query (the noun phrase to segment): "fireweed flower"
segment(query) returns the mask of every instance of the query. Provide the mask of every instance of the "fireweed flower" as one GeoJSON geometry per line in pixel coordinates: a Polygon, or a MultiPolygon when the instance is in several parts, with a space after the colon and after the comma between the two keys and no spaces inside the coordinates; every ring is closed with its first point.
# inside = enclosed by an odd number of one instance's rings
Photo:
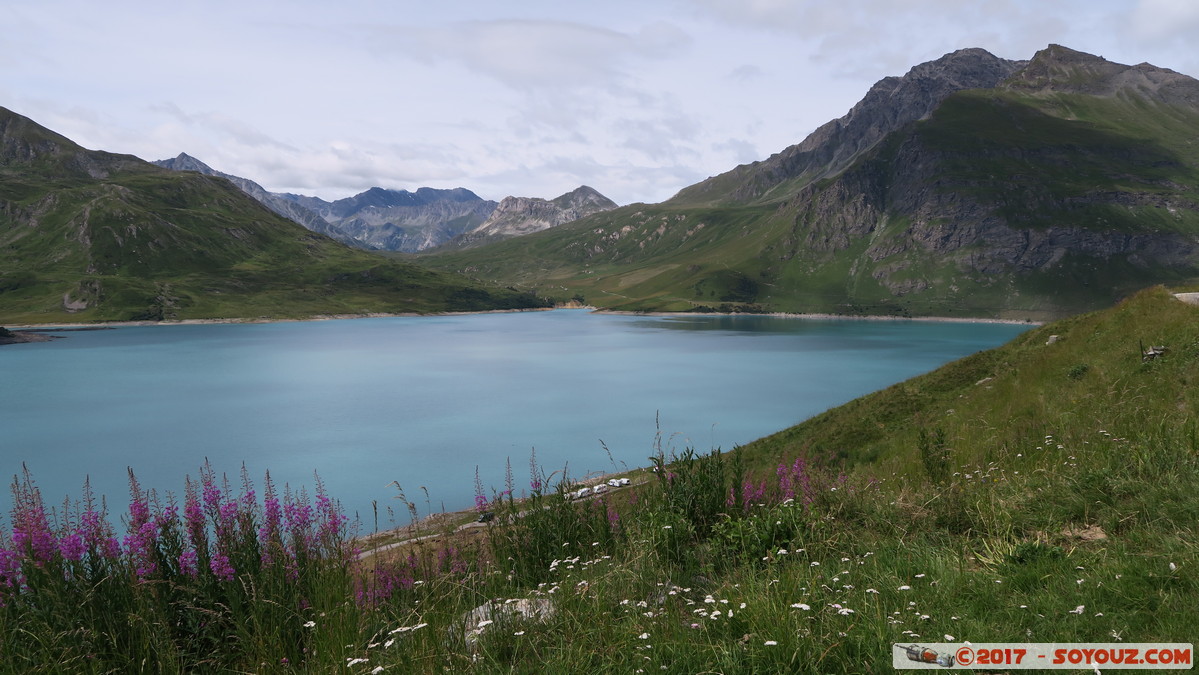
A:
{"type": "Polygon", "coordinates": [[[180,573],[186,576],[194,578],[198,577],[198,556],[196,550],[189,550],[183,552],[178,558],[180,573]]]}
{"type": "Polygon", "coordinates": [[[210,562],[210,568],[213,574],[219,579],[226,581],[232,581],[235,575],[235,571],[227,555],[218,551],[212,555],[210,562]]]}
{"type": "Polygon", "coordinates": [[[216,485],[215,478],[215,474],[207,460],[201,470],[202,497],[205,509],[211,517],[215,520],[217,517],[222,498],[222,490],[216,485]]]}
{"type": "Polygon", "coordinates": [[[5,596],[23,585],[24,579],[21,569],[23,556],[18,552],[0,546],[0,607],[5,607],[5,596]]]}
{"type": "Polygon", "coordinates": [[[196,550],[207,550],[207,536],[204,512],[196,488],[196,484],[188,477],[185,482],[185,494],[184,517],[185,527],[192,545],[196,550]]]}
{"type": "Polygon", "coordinates": [[[316,505],[320,526],[318,537],[320,541],[330,546],[341,540],[344,527],[348,521],[347,517],[342,515],[336,504],[327,494],[318,477],[317,482],[317,490],[316,505]]]}
{"type": "Polygon", "coordinates": [[[144,580],[154,575],[158,571],[154,556],[157,546],[157,528],[151,519],[147,493],[142,492],[131,468],[129,478],[131,501],[129,508],[129,520],[128,533],[124,539],[124,546],[135,567],[135,574],[139,580],[144,580]]]}
{"type": "Polygon", "coordinates": [[[261,558],[263,565],[270,565],[273,561],[273,550],[281,545],[280,528],[282,520],[282,507],[279,501],[268,470],[264,482],[263,521],[259,528],[258,533],[262,548],[261,558]]]}
{"type": "Polygon", "coordinates": [[[69,533],[62,536],[59,542],[59,546],[60,552],[64,560],[72,562],[79,562],[82,558],[86,550],[83,537],[78,533],[69,533]]]}
{"type": "Polygon", "coordinates": [[[14,550],[28,555],[39,567],[51,561],[59,551],[58,542],[50,529],[40,491],[34,484],[27,470],[22,481],[13,483],[13,530],[12,541],[14,550]]]}

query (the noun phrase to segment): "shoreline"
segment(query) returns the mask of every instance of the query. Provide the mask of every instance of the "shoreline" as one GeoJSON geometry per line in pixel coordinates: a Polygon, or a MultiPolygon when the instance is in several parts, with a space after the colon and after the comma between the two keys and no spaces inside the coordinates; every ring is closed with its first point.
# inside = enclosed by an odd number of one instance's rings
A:
{"type": "Polygon", "coordinates": [[[4,325],[11,331],[26,331],[82,330],[127,327],[235,324],[260,324],[382,318],[460,316],[552,311],[559,309],[585,309],[592,313],[619,316],[665,317],[765,317],[791,319],[871,321],[911,321],[953,323],[974,323],[1040,326],[1047,322],[1012,319],[925,316],[909,317],[889,315],[844,315],[825,313],[792,313],[780,312],[760,313],[679,312],[612,310],[590,306],[559,306],[555,307],[515,309],[426,313],[413,313],[325,314],[299,318],[215,318],[201,319],[77,322],[4,325]]]}
{"type": "Polygon", "coordinates": [[[292,323],[356,319],[452,316],[551,311],[553,307],[537,308],[425,313],[414,313],[323,314],[299,318],[220,318],[165,320],[161,321],[142,320],[138,321],[107,321],[63,323],[19,324],[0,324],[12,331],[34,331],[79,330],[130,327],[198,325],[292,323]]]}
{"type": "Polygon", "coordinates": [[[642,316],[665,317],[681,316],[692,317],[765,317],[791,319],[875,321],[911,321],[953,323],[977,323],[1040,326],[1048,322],[1039,321],[1011,319],[925,316],[908,317],[889,315],[844,315],[824,313],[796,313],[774,312],[757,314],[753,313],[687,312],[645,312],[622,310],[609,310],[588,307],[595,313],[628,316],[642,316]]]}

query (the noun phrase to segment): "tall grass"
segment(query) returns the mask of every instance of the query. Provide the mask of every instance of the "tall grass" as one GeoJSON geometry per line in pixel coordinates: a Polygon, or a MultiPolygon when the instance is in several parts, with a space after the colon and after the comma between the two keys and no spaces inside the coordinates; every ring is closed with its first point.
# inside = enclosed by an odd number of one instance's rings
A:
{"type": "Polygon", "coordinates": [[[131,470],[129,480],[131,501],[121,534],[86,486],[82,500],[49,510],[28,472],[13,482],[12,536],[0,544],[0,633],[5,667],[19,672],[216,671],[252,664],[306,664],[316,655],[341,652],[346,627],[356,625],[346,600],[353,585],[351,536],[345,516],[318,482],[312,501],[305,489],[280,491],[266,474],[261,502],[244,471],[237,492],[205,464],[197,481],[187,480],[181,505],[172,494],[161,497],[142,488],[131,470]],[[334,630],[313,630],[316,617],[334,630]]]}
{"type": "Polygon", "coordinates": [[[12,535],[1,551],[3,667],[11,672],[528,672],[625,671],[662,672],[890,672],[890,645],[895,642],[1180,641],[1199,621],[1193,515],[1199,508],[1199,466],[1193,429],[1164,428],[1133,440],[1096,432],[1089,462],[1077,461],[1076,449],[1051,437],[1006,462],[954,467],[942,482],[849,475],[801,457],[779,461],[771,473],[742,474],[740,452],[681,453],[660,459],[633,487],[572,499],[573,481],[532,476],[528,498],[495,495],[484,505],[495,517],[485,525],[421,540],[357,560],[346,522],[318,485],[314,500],[264,481],[261,500],[245,477],[236,493],[207,467],[186,487],[182,505],[148,494],[131,478],[132,503],[121,535],[87,495],[67,512],[46,510],[30,477],[16,482],[12,535]]]}

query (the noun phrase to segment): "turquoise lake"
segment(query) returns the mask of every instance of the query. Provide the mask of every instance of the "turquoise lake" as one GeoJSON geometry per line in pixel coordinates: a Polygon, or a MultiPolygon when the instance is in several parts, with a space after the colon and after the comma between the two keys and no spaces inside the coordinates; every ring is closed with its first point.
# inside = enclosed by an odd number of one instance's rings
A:
{"type": "MultiPolygon", "coordinates": [[[[314,471],[351,516],[360,515],[367,530],[373,527],[372,503],[378,503],[380,526],[389,526],[389,506],[398,525],[409,520],[390,483],[395,480],[422,511],[466,508],[473,503],[476,466],[487,491],[504,489],[506,461],[510,460],[517,492],[528,485],[530,452],[547,473],[567,467],[571,476],[647,465],[659,428],[666,448],[730,449],[803,420],[831,407],[972,353],[1004,343],[1029,328],[1025,325],[936,322],[827,320],[743,316],[659,317],[592,314],[584,309],[542,312],[256,324],[174,325],[63,333],[64,340],[0,347],[0,466],[7,481],[27,465],[49,506],[80,497],[86,476],[97,494],[107,494],[110,511],[120,515],[128,503],[127,467],[132,467],[143,487],[182,496],[185,475],[196,477],[205,458],[238,489],[243,463],[258,488],[267,469],[276,483],[312,489],[314,471]]],[[[0,500],[7,521],[10,498],[0,500]]]]}

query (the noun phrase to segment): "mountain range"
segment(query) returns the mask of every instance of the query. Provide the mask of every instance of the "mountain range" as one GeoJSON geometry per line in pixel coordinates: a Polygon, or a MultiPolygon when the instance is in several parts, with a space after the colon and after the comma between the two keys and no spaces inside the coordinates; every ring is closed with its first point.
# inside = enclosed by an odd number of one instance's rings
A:
{"type": "Polygon", "coordinates": [[[524,307],[542,304],[535,296],[579,299],[597,307],[640,311],[823,312],[846,315],[949,316],[1046,319],[1107,305],[1137,289],[1157,283],[1184,284],[1199,279],[1199,80],[1151,64],[1124,65],[1052,44],[1026,61],[1005,60],[980,49],[962,49],[878,82],[850,111],[779,153],[686,187],[666,202],[619,207],[586,186],[553,200],[511,197],[495,204],[465,189],[371,190],[333,202],[307,196],[271,193],[252,181],[219,173],[185,154],[156,166],[132,156],[90,151],[8,110],[0,109],[0,317],[38,322],[70,314],[81,320],[237,317],[524,307]],[[362,247],[423,252],[397,261],[335,242],[331,237],[362,247]]]}
{"type": "Polygon", "coordinates": [[[192,171],[225,178],[273,211],[306,227],[350,245],[365,249],[413,253],[434,248],[452,242],[455,248],[463,248],[545,229],[601,211],[616,208],[616,204],[591,188],[584,186],[553,200],[534,198],[508,197],[501,202],[485,200],[466,188],[440,189],[422,187],[413,192],[374,187],[354,196],[329,202],[314,196],[270,192],[254,181],[218,171],[185,152],[174,158],[152,162],[158,166],[177,171],[192,171]]]}
{"type": "Polygon", "coordinates": [[[16,113],[0,107],[0,317],[6,323],[207,318],[299,317],[320,314],[355,314],[527,308],[545,304],[529,294],[489,286],[351,248],[270,211],[226,179],[189,172],[170,171],[134,157],[86,149],[16,113]]]}
{"type": "Polygon", "coordinates": [[[594,306],[632,310],[832,312],[838,314],[949,315],[1044,319],[1107,305],[1131,291],[1155,283],[1199,278],[1199,81],[1149,64],[1126,66],[1053,44],[1026,61],[1005,60],[980,49],[963,49],[876,83],[846,115],[823,125],[796,146],[688,187],[663,204],[625,206],[529,236],[466,251],[430,255],[425,264],[521,288],[581,294],[594,306]]]}

